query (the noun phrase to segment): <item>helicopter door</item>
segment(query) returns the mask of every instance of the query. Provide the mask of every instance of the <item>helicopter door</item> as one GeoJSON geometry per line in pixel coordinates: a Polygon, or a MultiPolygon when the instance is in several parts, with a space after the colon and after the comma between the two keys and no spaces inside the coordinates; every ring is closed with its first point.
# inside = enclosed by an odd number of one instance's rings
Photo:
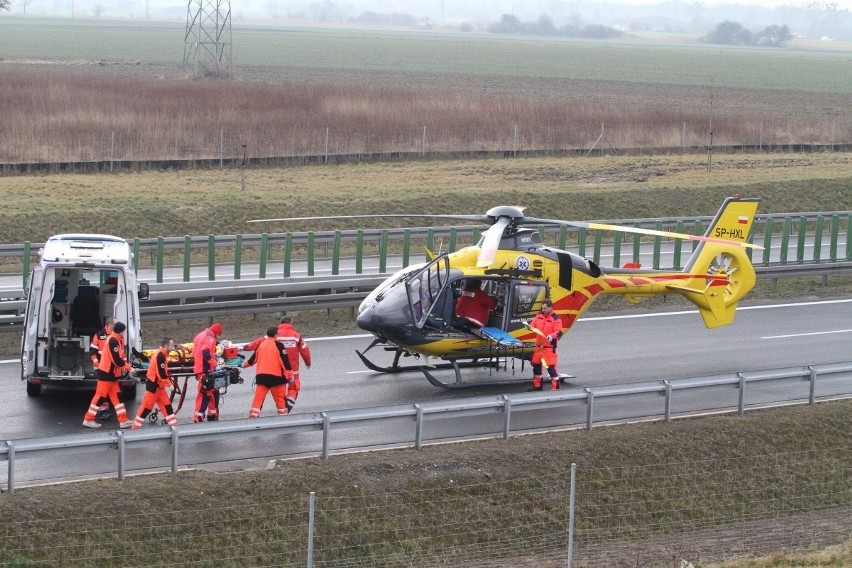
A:
{"type": "Polygon", "coordinates": [[[514,284],[511,295],[509,318],[508,324],[503,328],[507,331],[512,331],[523,327],[524,323],[532,320],[541,309],[541,304],[543,300],[549,297],[549,293],[548,286],[543,283],[523,283],[519,282],[514,284]]]}
{"type": "Polygon", "coordinates": [[[413,322],[418,329],[422,329],[427,319],[435,308],[438,297],[449,285],[450,270],[448,256],[444,254],[439,256],[409,277],[406,282],[406,289],[413,322]]]}

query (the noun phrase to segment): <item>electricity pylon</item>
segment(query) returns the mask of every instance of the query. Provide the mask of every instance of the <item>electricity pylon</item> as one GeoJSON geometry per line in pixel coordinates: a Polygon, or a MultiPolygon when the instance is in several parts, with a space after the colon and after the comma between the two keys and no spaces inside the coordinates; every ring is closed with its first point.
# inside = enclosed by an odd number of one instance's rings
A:
{"type": "Polygon", "coordinates": [[[195,75],[226,77],[230,75],[231,59],[231,19],[230,0],[189,0],[187,15],[183,64],[185,69],[193,68],[195,75]]]}

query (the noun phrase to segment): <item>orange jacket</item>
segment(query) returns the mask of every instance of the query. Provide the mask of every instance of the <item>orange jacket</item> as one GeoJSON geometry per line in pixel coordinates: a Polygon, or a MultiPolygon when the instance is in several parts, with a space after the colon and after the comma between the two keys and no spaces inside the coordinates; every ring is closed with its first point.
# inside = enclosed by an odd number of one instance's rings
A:
{"type": "Polygon", "coordinates": [[[132,367],[125,359],[126,354],[124,341],[122,336],[113,332],[108,337],[101,350],[98,365],[98,379],[115,381],[124,374],[125,371],[130,371],[132,367]]]}
{"type": "Polygon", "coordinates": [[[147,379],[153,382],[157,382],[170,384],[171,380],[171,373],[168,364],[168,359],[169,353],[165,348],[161,347],[158,351],[154,360],[149,363],[146,375],[147,379]]]}
{"type": "Polygon", "coordinates": [[[266,337],[259,345],[247,362],[243,365],[247,367],[256,364],[256,383],[267,386],[275,386],[285,384],[289,378],[294,375],[284,345],[273,337],[266,337]]]}
{"type": "MultiPolygon", "coordinates": [[[[290,364],[294,372],[298,374],[300,367],[300,357],[309,368],[311,364],[311,354],[310,349],[304,339],[291,323],[283,323],[278,325],[277,330],[277,340],[285,346],[290,364]]],[[[261,336],[248,344],[242,349],[245,351],[255,351],[266,336],[261,336]]]]}

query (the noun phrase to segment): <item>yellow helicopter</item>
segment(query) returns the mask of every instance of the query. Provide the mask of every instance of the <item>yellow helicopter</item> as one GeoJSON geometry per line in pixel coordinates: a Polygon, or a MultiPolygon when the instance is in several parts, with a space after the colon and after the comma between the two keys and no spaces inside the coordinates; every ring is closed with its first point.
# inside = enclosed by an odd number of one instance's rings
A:
{"type": "MultiPolygon", "coordinates": [[[[662,294],[680,294],[695,304],[708,329],[732,323],[738,302],[754,287],[756,275],[745,248],[763,248],[748,242],[758,204],[756,199],[734,197],[726,199],[704,236],[590,222],[554,220],[525,216],[521,207],[499,206],[488,210],[485,215],[367,215],[362,217],[430,217],[490,223],[477,245],[441,255],[429,252],[429,262],[403,268],[372,291],[360,306],[356,324],[376,337],[366,350],[357,353],[367,367],[378,372],[422,371],[431,384],[445,389],[512,382],[503,379],[494,383],[465,383],[459,368],[505,365],[508,360],[530,361],[535,348],[535,331],[526,325],[540,310],[543,299],[552,299],[554,311],[561,317],[563,332],[568,331],[599,295],[622,295],[634,303],[645,297],[662,294]],[[699,241],[682,271],[652,270],[630,263],[621,268],[603,269],[589,259],[543,244],[538,231],[527,226],[562,225],[599,230],[635,233],[699,241]],[[457,298],[466,282],[478,281],[480,289],[496,300],[496,306],[482,326],[461,322],[454,312],[457,298]],[[379,345],[394,355],[390,366],[377,365],[365,353],[379,345]],[[440,359],[443,363],[401,366],[399,358],[409,356],[440,359]],[[455,382],[440,381],[431,371],[443,368],[455,370],[455,382]]],[[[256,220],[251,222],[343,218],[347,216],[256,220]]]]}

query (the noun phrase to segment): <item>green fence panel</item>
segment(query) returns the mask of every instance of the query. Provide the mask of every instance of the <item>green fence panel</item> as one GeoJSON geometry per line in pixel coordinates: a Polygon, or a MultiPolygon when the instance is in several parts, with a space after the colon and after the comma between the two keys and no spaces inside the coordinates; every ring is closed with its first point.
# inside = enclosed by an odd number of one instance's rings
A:
{"type": "Polygon", "coordinates": [[[821,258],[822,241],[824,229],[824,218],[820,215],[816,221],[813,250],[813,262],[820,262],[821,258]]]}
{"type": "Polygon", "coordinates": [[[613,250],[613,254],[612,267],[620,267],[621,246],[622,240],[622,235],[618,233],[614,234],[613,250]]]}
{"type": "Polygon", "coordinates": [[[832,216],[830,228],[830,250],[829,254],[831,263],[837,261],[840,221],[839,216],[836,214],[832,216]]]}
{"type": "Polygon", "coordinates": [[[846,233],[846,260],[852,260],[852,241],[850,241],[850,236],[852,225],[852,215],[847,216],[846,233]]]}
{"type": "MultiPolygon", "coordinates": [[[[672,268],[679,271],[682,267],[682,249],[683,239],[676,239],[674,241],[672,268]]],[[[684,225],[682,221],[677,221],[676,224],[675,232],[683,234],[685,229],[684,225]]]]}
{"type": "Polygon", "coordinates": [[[238,234],[235,238],[234,263],[234,280],[241,280],[241,266],[242,244],[242,235],[238,234]]]}
{"type": "Polygon", "coordinates": [[[594,246],[593,261],[600,266],[600,261],[603,231],[599,230],[596,230],[594,236],[594,246]]]}
{"type": "Polygon", "coordinates": [[[339,273],[340,256],[341,240],[342,238],[340,230],[336,230],[334,234],[333,246],[332,259],[332,275],[338,275],[339,273]]]}
{"type": "Polygon", "coordinates": [[[191,260],[192,249],[191,244],[191,238],[189,235],[185,235],[184,239],[183,256],[183,282],[190,282],[191,260]]]}
{"type": "MultiPolygon", "coordinates": [[[[640,263],[640,258],[641,236],[637,233],[633,233],[633,242],[632,263],[640,263]]],[[[638,222],[634,224],[634,227],[639,228],[640,224],[638,222]]]]}
{"type": "Polygon", "coordinates": [[[262,233],[261,240],[259,258],[259,272],[258,277],[262,279],[266,278],[269,249],[268,233],[262,233]]]}
{"type": "Polygon", "coordinates": [[[448,248],[448,252],[452,253],[457,250],[456,246],[457,242],[457,227],[452,227],[450,231],[448,248]]]}
{"type": "Polygon", "coordinates": [[[355,270],[356,274],[363,274],[363,263],[364,241],[364,235],[363,230],[359,229],[356,234],[355,266],[355,270]]]}
{"type": "MultiPolygon", "coordinates": [[[[694,224],[694,235],[700,236],[704,235],[704,231],[702,222],[700,220],[696,220],[694,224]]],[[[692,240],[692,252],[694,252],[698,246],[700,241],[692,240]]]]}
{"type": "Polygon", "coordinates": [[[388,235],[388,230],[384,229],[386,230],[382,230],[379,246],[379,272],[383,273],[387,272],[388,235]]]}
{"type": "Polygon", "coordinates": [[[559,230],[558,243],[558,248],[565,250],[566,246],[568,227],[564,225],[561,225],[559,230]]]}
{"type": "Polygon", "coordinates": [[[215,281],[216,278],[215,273],[215,255],[216,251],[215,240],[215,236],[211,234],[208,237],[208,281],[215,281]]]}
{"type": "Polygon", "coordinates": [[[765,266],[769,265],[771,258],[771,249],[774,226],[773,218],[770,217],[766,219],[764,227],[764,238],[763,265],[765,266]]]}
{"type": "Polygon", "coordinates": [[[798,236],[797,245],[797,263],[804,263],[804,255],[806,235],[807,225],[807,219],[804,217],[800,217],[798,236]]]}
{"type": "Polygon", "coordinates": [[[164,240],[162,236],[158,236],[156,246],[156,283],[163,283],[164,259],[164,240]]]}
{"type": "Polygon", "coordinates": [[[588,229],[584,227],[581,227],[578,232],[578,254],[584,258],[586,254],[586,241],[588,229]]]}
{"type": "Polygon", "coordinates": [[[292,233],[288,232],[285,237],[283,274],[284,278],[289,278],[291,276],[291,272],[293,245],[293,238],[292,233]]]}
{"type": "Polygon", "coordinates": [[[307,233],[307,276],[314,276],[315,250],[314,252],[315,240],[315,235],[312,231],[307,233]]]}
{"type": "Polygon", "coordinates": [[[410,259],[411,237],[411,233],[410,229],[405,229],[404,234],[403,240],[402,261],[402,266],[406,268],[409,264],[410,259]]]}
{"type": "Polygon", "coordinates": [[[29,241],[25,241],[24,244],[22,262],[22,268],[23,272],[22,277],[22,289],[26,290],[28,282],[27,281],[30,272],[31,254],[31,244],[29,241]]]}
{"type": "Polygon", "coordinates": [[[475,227],[473,230],[472,235],[472,244],[475,244],[474,245],[478,243],[481,237],[481,232],[479,227],[475,227]]]}
{"type": "MultiPolygon", "coordinates": [[[[660,268],[661,246],[662,242],[661,237],[658,235],[654,237],[653,260],[653,268],[658,271],[660,268]]],[[[662,231],[662,222],[658,220],[655,224],[655,230],[662,231]]]]}
{"type": "Polygon", "coordinates": [[[788,259],[789,238],[792,231],[792,218],[786,216],[784,223],[783,231],[782,235],[781,248],[779,252],[779,257],[781,264],[786,264],[788,259]]]}
{"type": "MultiPolygon", "coordinates": [[[[427,231],[427,237],[426,248],[430,251],[434,251],[434,229],[430,227],[427,231]]],[[[426,261],[429,260],[427,255],[426,261]]]]}

